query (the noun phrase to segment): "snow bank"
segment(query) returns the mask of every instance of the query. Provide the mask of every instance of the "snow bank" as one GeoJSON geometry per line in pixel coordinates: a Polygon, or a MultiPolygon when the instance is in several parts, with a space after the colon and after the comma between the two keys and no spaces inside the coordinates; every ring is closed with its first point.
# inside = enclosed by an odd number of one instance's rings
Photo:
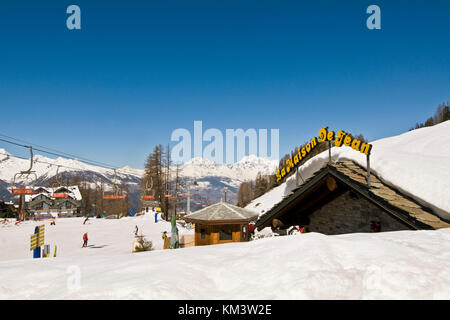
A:
{"type": "Polygon", "coordinates": [[[450,299],[450,228],[436,231],[407,231],[370,234],[351,234],[335,236],[327,236],[315,233],[269,238],[248,242],[145,252],[133,254],[127,253],[104,256],[99,254],[83,255],[43,259],[29,259],[0,262],[0,299],[450,299]]]}
{"type": "MultiPolygon", "coordinates": [[[[450,220],[450,120],[434,126],[418,129],[396,136],[382,139],[372,142],[373,146],[370,159],[371,170],[377,174],[384,182],[398,189],[434,210],[437,215],[450,220]]],[[[246,208],[262,214],[273,207],[277,203],[296,186],[296,179],[293,175],[287,181],[260,197],[252,201],[246,208]]],[[[307,179],[328,162],[328,151],[324,151],[300,166],[300,171],[299,183],[307,179]]],[[[332,161],[352,160],[366,168],[366,156],[347,147],[332,147],[332,161]]]]}

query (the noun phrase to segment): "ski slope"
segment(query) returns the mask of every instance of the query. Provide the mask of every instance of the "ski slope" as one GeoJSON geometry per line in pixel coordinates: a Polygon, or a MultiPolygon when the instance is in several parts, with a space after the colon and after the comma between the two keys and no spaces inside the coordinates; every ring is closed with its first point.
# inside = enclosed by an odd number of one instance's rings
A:
{"type": "Polygon", "coordinates": [[[131,235],[136,222],[144,227],[144,232],[160,248],[162,243],[156,240],[169,223],[153,224],[149,218],[130,218],[115,220],[94,221],[86,227],[82,227],[82,219],[60,219],[53,230],[46,224],[46,233],[50,243],[58,243],[58,256],[54,258],[32,259],[28,246],[29,235],[34,228],[33,224],[0,229],[2,248],[0,266],[0,299],[450,299],[450,228],[434,231],[408,231],[330,236],[314,233],[260,239],[255,241],[178,249],[131,253],[131,235]],[[81,249],[81,236],[85,229],[89,232],[90,240],[94,247],[81,249]]]}
{"type": "MultiPolygon", "coordinates": [[[[84,218],[56,218],[56,225],[50,225],[50,220],[40,222],[28,221],[23,222],[18,226],[11,224],[5,226],[0,224],[0,242],[2,246],[0,253],[0,261],[20,259],[28,259],[33,256],[29,249],[30,237],[36,226],[45,224],[45,244],[50,244],[52,256],[55,244],[57,248],[57,257],[90,256],[125,254],[131,253],[132,243],[134,236],[135,226],[139,227],[139,234],[143,234],[152,242],[155,249],[163,249],[162,233],[166,230],[170,237],[171,227],[170,222],[163,221],[158,214],[158,220],[155,224],[153,213],[142,216],[134,217],[126,217],[119,219],[102,219],[90,218],[83,226],[84,218]],[[82,248],[82,237],[86,231],[88,234],[90,248],[82,248]]],[[[178,225],[180,234],[193,234],[194,230],[188,230],[178,225]]]]}
{"type": "MultiPolygon", "coordinates": [[[[384,182],[402,191],[433,210],[436,214],[450,221],[450,120],[434,126],[422,128],[407,132],[398,136],[386,138],[371,142],[373,146],[370,158],[371,170],[377,174],[384,182]]],[[[294,175],[278,186],[250,203],[246,208],[262,214],[270,209],[294,188],[296,187],[296,179],[294,175]]],[[[299,167],[299,185],[310,177],[328,162],[328,151],[324,151],[306,162],[299,167]]],[[[348,147],[341,147],[332,147],[332,161],[351,160],[366,168],[366,156],[348,147]]]]}

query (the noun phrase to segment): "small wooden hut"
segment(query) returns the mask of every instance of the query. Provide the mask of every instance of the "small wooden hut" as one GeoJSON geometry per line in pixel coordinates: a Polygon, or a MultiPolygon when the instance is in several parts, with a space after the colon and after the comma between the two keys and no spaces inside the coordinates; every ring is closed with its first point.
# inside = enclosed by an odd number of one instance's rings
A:
{"type": "Polygon", "coordinates": [[[195,246],[247,241],[249,236],[248,231],[249,222],[256,220],[258,218],[258,214],[254,212],[222,201],[185,216],[184,221],[195,224],[195,246]]]}

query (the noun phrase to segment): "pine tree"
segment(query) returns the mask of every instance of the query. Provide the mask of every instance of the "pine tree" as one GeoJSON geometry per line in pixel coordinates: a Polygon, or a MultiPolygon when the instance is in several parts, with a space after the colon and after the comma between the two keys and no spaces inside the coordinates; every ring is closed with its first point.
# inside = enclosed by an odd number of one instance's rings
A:
{"type": "Polygon", "coordinates": [[[426,120],[425,125],[425,127],[433,126],[435,124],[433,118],[434,117],[430,117],[426,120]]]}
{"type": "Polygon", "coordinates": [[[251,182],[247,181],[243,181],[245,182],[242,182],[238,190],[238,201],[237,205],[241,207],[244,207],[250,203],[253,198],[252,186],[251,182]]]}
{"type": "Polygon", "coordinates": [[[162,211],[166,215],[162,218],[168,219],[169,204],[168,199],[165,195],[168,194],[169,184],[168,184],[170,165],[170,157],[168,157],[167,153],[165,154],[162,145],[157,145],[147,158],[145,166],[145,171],[144,178],[141,184],[141,191],[145,186],[146,182],[152,181],[152,193],[154,193],[155,199],[158,203],[162,211]]]}
{"type": "Polygon", "coordinates": [[[264,175],[263,177],[259,171],[258,173],[255,182],[254,193],[253,191],[254,197],[255,198],[256,198],[262,195],[267,192],[269,185],[267,178],[264,175]]]}

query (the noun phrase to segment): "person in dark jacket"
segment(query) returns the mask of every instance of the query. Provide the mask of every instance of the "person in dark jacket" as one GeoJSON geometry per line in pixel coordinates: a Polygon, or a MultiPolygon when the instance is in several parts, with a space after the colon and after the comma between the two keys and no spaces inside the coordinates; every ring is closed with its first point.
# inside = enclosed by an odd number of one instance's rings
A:
{"type": "Polygon", "coordinates": [[[88,236],[86,232],[83,236],[83,242],[84,240],[83,247],[87,247],[88,243],[88,236]]]}

